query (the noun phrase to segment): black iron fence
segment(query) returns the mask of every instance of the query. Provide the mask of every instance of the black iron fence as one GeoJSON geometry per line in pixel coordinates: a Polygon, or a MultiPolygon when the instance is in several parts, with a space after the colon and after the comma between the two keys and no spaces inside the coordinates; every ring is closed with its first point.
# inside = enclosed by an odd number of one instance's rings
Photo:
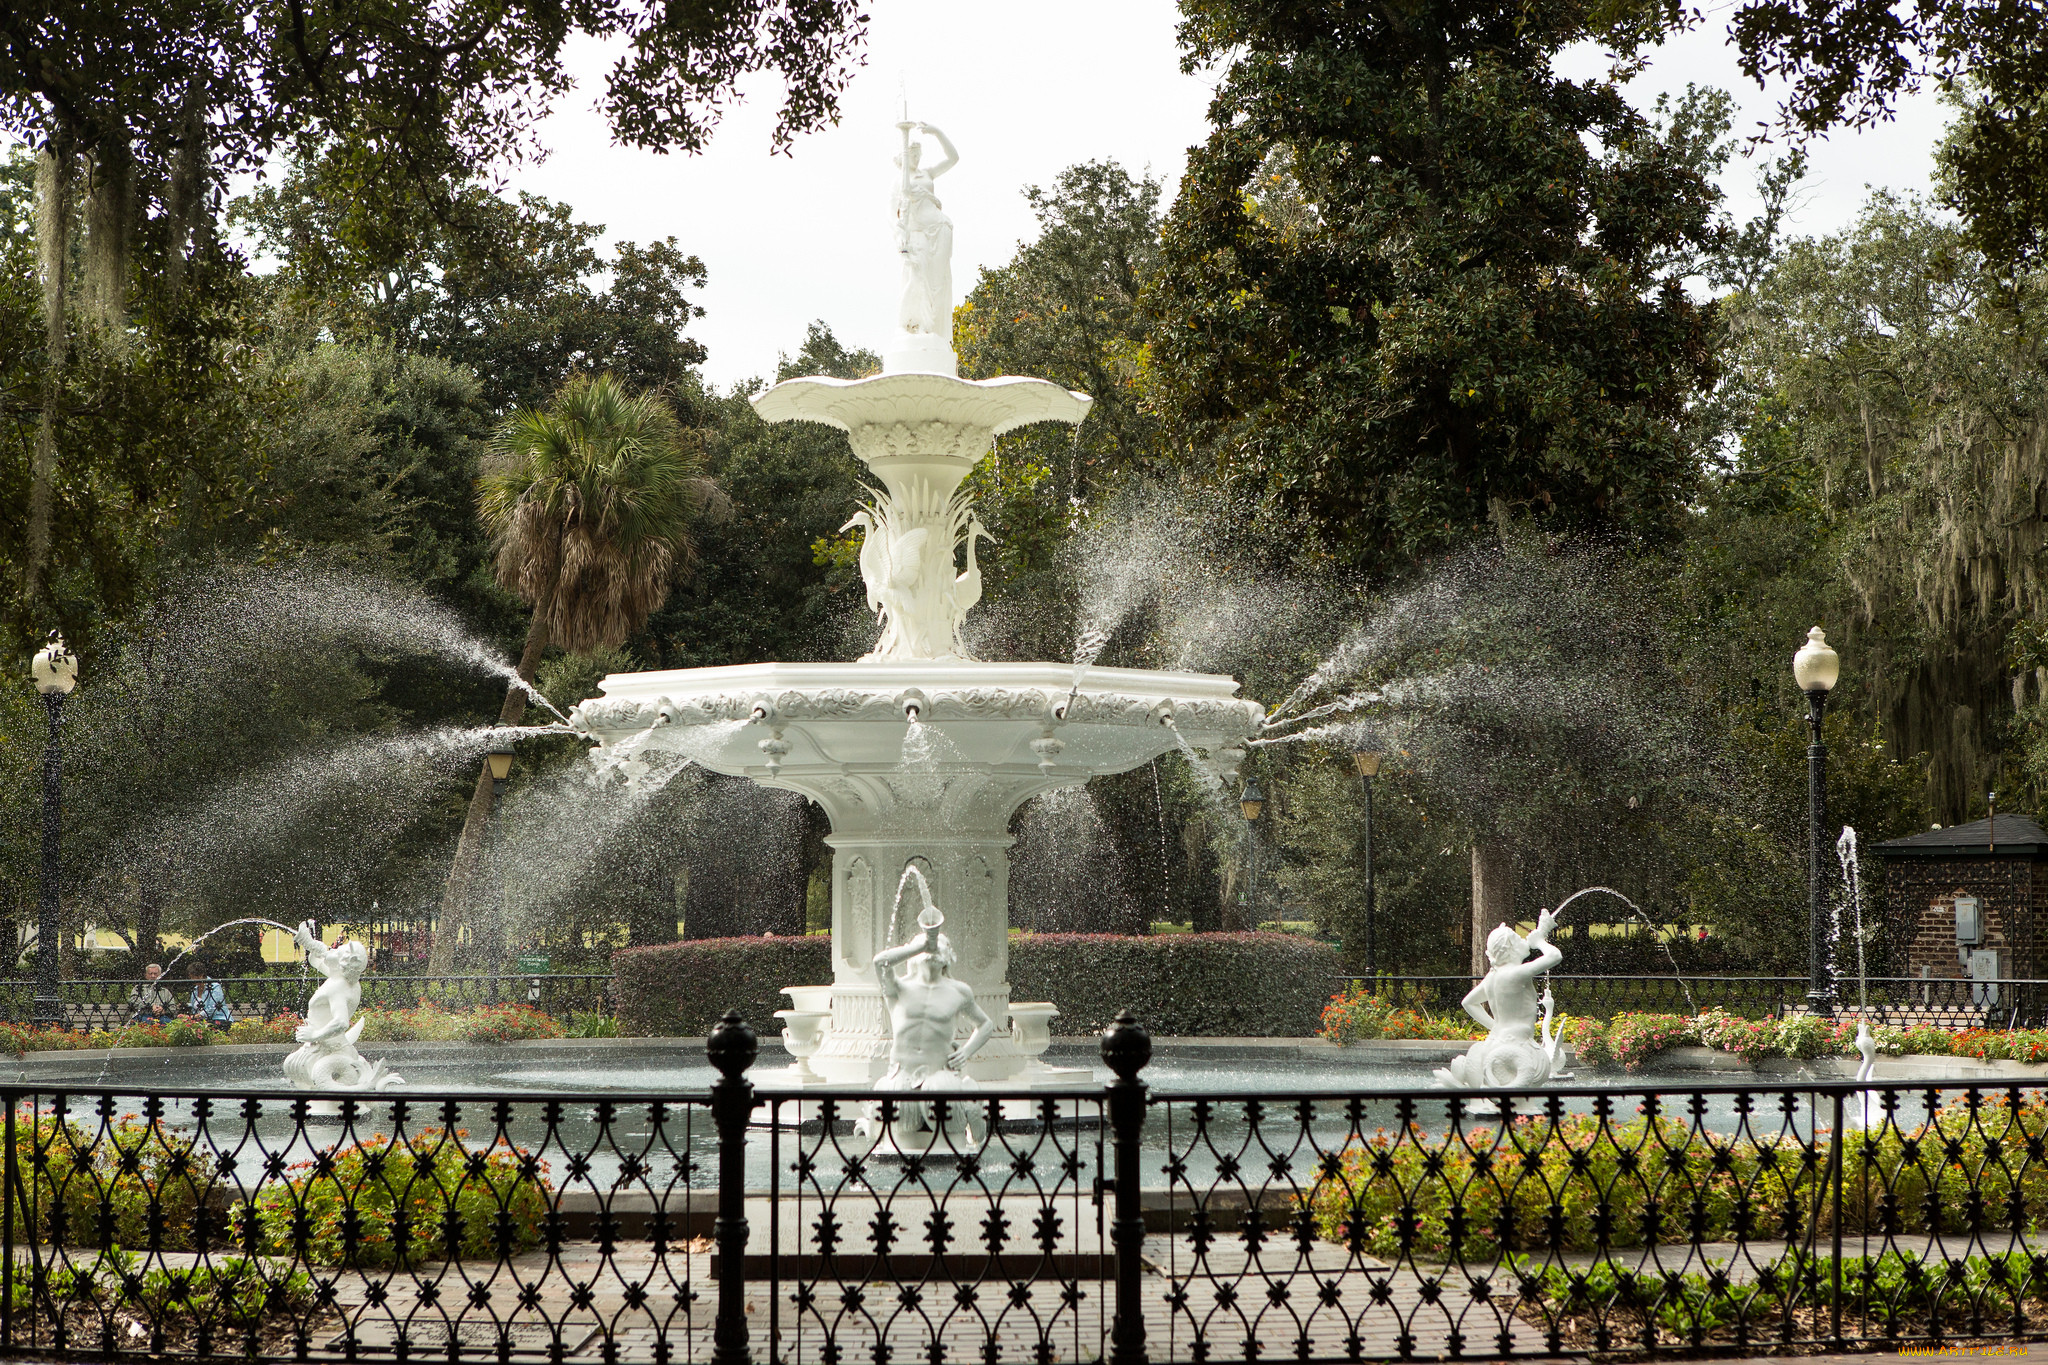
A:
{"type": "MultiPolygon", "coordinates": [[[[1552,974],[1546,978],[1559,1012],[1604,1018],[1623,1011],[1690,1014],[1716,1007],[1757,1018],[1810,1009],[1808,977],[1707,977],[1576,975],[1552,974]]],[[[2048,1022],[2048,981],[2031,979],[1887,978],[1868,980],[1868,1009],[1876,1021],[1905,1025],[1929,1025],[1950,1029],[2039,1027],[2048,1022]]],[[[1335,981],[1368,984],[1436,1010],[1454,1010],[1475,982],[1467,976],[1345,976],[1335,981]]],[[[1851,979],[1839,985],[1834,1008],[1844,1013],[1859,1008],[1858,984],[1851,979]]]]}
{"type": "MultiPolygon", "coordinates": [[[[455,1010],[498,1004],[525,1004],[561,1019],[577,1013],[613,1013],[612,978],[609,974],[506,974],[490,975],[366,976],[361,983],[365,1007],[410,1008],[424,1004],[455,1010]]],[[[72,978],[58,983],[68,1025],[78,1029],[114,1028],[130,1022],[136,1011],[136,993],[143,981],[72,978]]],[[[301,1013],[318,977],[270,976],[220,978],[228,1003],[238,1019],[267,1018],[282,1012],[301,1013]]],[[[0,980],[0,1017],[18,1023],[32,1020],[36,984],[33,979],[0,980]]],[[[180,1007],[188,1001],[194,983],[166,978],[159,982],[180,1007]]]]}
{"type": "Polygon", "coordinates": [[[1102,1042],[1114,1081],[1053,1091],[979,1089],[897,1096],[752,1087],[753,1031],[730,1015],[708,1045],[721,1079],[707,1092],[676,1095],[406,1096],[328,1099],[270,1092],[146,1095],[0,1087],[7,1125],[0,1149],[0,1350],[76,1359],[528,1359],[794,1365],[822,1362],[1444,1358],[1923,1346],[1971,1338],[2048,1337],[2048,1107],[2035,1091],[1931,1082],[1564,1088],[1515,1097],[1434,1090],[1201,1094],[1152,1092],[1144,1080],[1151,1042],[1127,1016],[1102,1042]]]}

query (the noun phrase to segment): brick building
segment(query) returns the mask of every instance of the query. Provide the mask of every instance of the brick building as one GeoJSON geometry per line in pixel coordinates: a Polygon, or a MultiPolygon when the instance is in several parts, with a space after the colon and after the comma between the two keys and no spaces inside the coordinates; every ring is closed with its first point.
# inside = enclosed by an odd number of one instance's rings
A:
{"type": "Polygon", "coordinates": [[[2039,978],[2048,959],[2039,940],[2048,919],[2048,833],[2030,818],[2000,814],[1994,818],[1921,833],[1877,845],[1873,851],[1883,863],[1883,900],[1890,975],[1932,979],[2039,978]],[[1957,908],[1959,897],[1965,908],[1959,938],[1957,908]]]}

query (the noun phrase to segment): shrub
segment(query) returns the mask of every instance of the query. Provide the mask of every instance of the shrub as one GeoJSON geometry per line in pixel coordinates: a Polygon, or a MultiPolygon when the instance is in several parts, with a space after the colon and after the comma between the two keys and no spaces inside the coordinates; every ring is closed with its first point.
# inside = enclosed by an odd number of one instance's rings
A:
{"type": "Polygon", "coordinates": [[[547,1163],[501,1140],[471,1145],[464,1130],[427,1129],[397,1140],[380,1135],[294,1165],[286,1181],[264,1184],[253,1202],[236,1207],[237,1230],[258,1252],[293,1254],[303,1235],[305,1261],[316,1265],[368,1268],[412,1265],[451,1257],[517,1254],[537,1245],[550,1202],[547,1163]]]}
{"type": "Polygon", "coordinates": [[[629,1036],[705,1036],[727,1009],[736,1009],[763,1034],[775,1031],[774,1012],[790,1007],[789,997],[779,994],[783,986],[827,984],[833,979],[829,937],[777,937],[696,940],[620,950],[612,956],[620,1033],[629,1036]]]}
{"type": "Polygon", "coordinates": [[[167,1250],[192,1249],[194,1219],[213,1185],[213,1171],[205,1156],[195,1152],[193,1140],[131,1113],[90,1128],[62,1116],[22,1107],[16,1113],[14,1158],[29,1188],[14,1192],[15,1225],[38,1241],[61,1246],[152,1245],[167,1250]]]}
{"type": "Polygon", "coordinates": [[[1623,1122],[1586,1115],[1520,1119],[1504,1128],[1481,1126],[1433,1139],[1411,1128],[1352,1143],[1318,1179],[1305,1200],[1321,1236],[1378,1256],[1439,1256],[1547,1249],[1582,1250],[1672,1242],[1725,1240],[1748,1219],[1750,1236],[1813,1216],[1821,1233],[1833,1231],[1834,1202],[1822,1193],[1830,1141],[1843,1145],[1842,1231],[1967,1233],[1978,1224],[1982,1209],[2000,1209],[2027,1233],[2048,1226],[2048,1169],[2030,1156],[2048,1136],[2048,1105],[1988,1098],[1981,1106],[1948,1108],[1917,1129],[1822,1133],[1812,1149],[1789,1131],[1729,1138],[1697,1130],[1686,1119],[1661,1116],[1623,1122]]]}
{"type": "Polygon", "coordinates": [[[1331,979],[1345,970],[1337,947],[1291,934],[1257,932],[1148,936],[1043,934],[1022,936],[1011,942],[1010,968],[1013,1001],[1051,1000],[1062,1009],[1057,1030],[1070,1036],[1101,1032],[1126,1007],[1156,1036],[1309,1036],[1315,1032],[1331,979]]]}
{"type": "Polygon", "coordinates": [[[469,1010],[451,1011],[424,1001],[413,1009],[371,1009],[363,1011],[363,1042],[450,1041],[489,1044],[565,1036],[562,1026],[547,1014],[523,1003],[491,1005],[469,1010]]]}
{"type": "MultiPolygon", "coordinates": [[[[1336,947],[1283,933],[1149,935],[1013,935],[1008,966],[1013,1001],[1050,1000],[1062,1009],[1056,1028],[1069,1036],[1101,1031],[1121,1009],[1129,1008],[1156,1035],[1211,1036],[1307,1036],[1315,1031],[1330,979],[1343,971],[1336,947]]],[[[621,1032],[630,1036],[702,1036],[732,1007],[765,1033],[776,1010],[789,1007],[782,986],[827,983],[831,978],[829,939],[778,937],[694,941],[622,950],[614,954],[621,1032]]]]}

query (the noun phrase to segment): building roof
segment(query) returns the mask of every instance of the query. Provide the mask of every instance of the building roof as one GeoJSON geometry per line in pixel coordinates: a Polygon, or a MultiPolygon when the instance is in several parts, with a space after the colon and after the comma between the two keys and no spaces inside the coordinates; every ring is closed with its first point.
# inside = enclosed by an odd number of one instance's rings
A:
{"type": "Polygon", "coordinates": [[[2048,831],[2029,817],[2001,813],[1995,817],[1995,832],[1992,818],[1927,831],[1877,844],[1874,851],[1881,857],[2048,857],[2048,831]],[[1990,843],[1995,833],[1995,848],[1990,843]]]}

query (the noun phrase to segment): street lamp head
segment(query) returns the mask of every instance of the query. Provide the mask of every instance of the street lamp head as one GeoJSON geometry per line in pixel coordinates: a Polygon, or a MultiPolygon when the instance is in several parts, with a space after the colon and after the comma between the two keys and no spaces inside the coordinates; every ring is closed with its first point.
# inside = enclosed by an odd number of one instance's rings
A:
{"type": "Polygon", "coordinates": [[[31,667],[32,679],[38,692],[50,696],[68,695],[77,683],[78,659],[64,643],[60,633],[54,630],[49,633],[47,645],[33,657],[31,667]]]}
{"type": "Polygon", "coordinates": [[[1243,816],[1249,822],[1256,821],[1260,816],[1264,802],[1263,794],[1255,782],[1247,781],[1242,789],[1240,805],[1243,816]]]}
{"type": "Polygon", "coordinates": [[[509,736],[500,736],[494,739],[487,752],[487,759],[491,776],[494,781],[504,781],[509,777],[514,757],[514,746],[509,736]]]}
{"type": "Polygon", "coordinates": [[[1807,641],[1794,656],[1792,669],[1801,692],[1830,692],[1838,681],[1840,665],[1839,656],[1826,642],[1825,634],[1821,627],[1815,626],[1809,630],[1807,641]]]}
{"type": "Polygon", "coordinates": [[[1381,752],[1360,750],[1352,752],[1351,757],[1358,775],[1364,778],[1377,777],[1384,756],[1381,752]]]}

